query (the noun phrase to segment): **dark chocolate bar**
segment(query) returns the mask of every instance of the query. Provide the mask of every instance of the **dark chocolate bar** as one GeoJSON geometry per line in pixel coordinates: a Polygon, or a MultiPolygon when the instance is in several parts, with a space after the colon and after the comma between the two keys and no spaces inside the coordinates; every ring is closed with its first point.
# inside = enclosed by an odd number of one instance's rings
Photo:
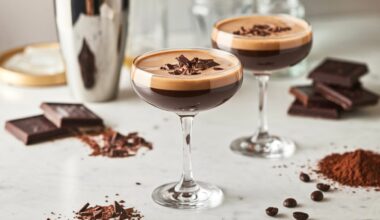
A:
{"type": "Polygon", "coordinates": [[[319,65],[312,71],[310,73],[308,77],[312,79],[316,82],[319,82],[327,84],[332,85],[348,88],[352,88],[359,82],[359,78],[368,72],[368,66],[364,63],[360,63],[351,61],[341,60],[333,58],[327,58],[319,65]]]}
{"type": "Polygon", "coordinates": [[[293,102],[288,111],[288,115],[303,116],[321,118],[333,119],[337,119],[340,118],[341,108],[333,103],[328,103],[330,104],[324,103],[319,104],[315,103],[310,103],[307,107],[305,106],[300,102],[296,100],[296,101],[293,102]]]}
{"type": "Polygon", "coordinates": [[[42,103],[40,107],[44,112],[45,117],[47,118],[58,127],[86,127],[99,126],[103,126],[103,120],[98,116],[87,108],[82,104],[60,103],[42,103]]]}
{"type": "Polygon", "coordinates": [[[378,95],[365,89],[360,86],[352,89],[350,89],[328,85],[321,83],[315,83],[315,90],[321,94],[322,96],[331,101],[342,107],[342,108],[346,110],[350,110],[356,107],[360,107],[365,106],[374,105],[378,103],[379,97],[378,95]]]}
{"type": "Polygon", "coordinates": [[[18,139],[22,141],[23,143],[27,145],[45,141],[60,137],[69,135],[69,131],[63,128],[59,128],[42,115],[35,116],[24,118],[7,121],[5,125],[5,129],[18,139]]]}

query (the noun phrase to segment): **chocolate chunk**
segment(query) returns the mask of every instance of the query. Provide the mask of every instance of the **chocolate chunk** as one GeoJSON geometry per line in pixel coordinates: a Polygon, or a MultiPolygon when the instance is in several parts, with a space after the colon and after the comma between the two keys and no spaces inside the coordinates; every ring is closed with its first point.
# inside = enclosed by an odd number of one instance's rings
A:
{"type": "Polygon", "coordinates": [[[321,183],[318,183],[316,186],[316,188],[324,192],[328,192],[330,189],[330,185],[321,183]]]}
{"type": "Polygon", "coordinates": [[[103,120],[98,116],[83,105],[81,104],[59,103],[42,103],[40,107],[44,112],[45,117],[47,118],[57,126],[60,127],[82,127],[99,126],[103,126],[103,120]]]}
{"type": "Polygon", "coordinates": [[[313,191],[310,196],[313,201],[322,201],[324,197],[322,192],[318,190],[317,191],[313,191]]]}
{"type": "Polygon", "coordinates": [[[78,59],[84,86],[87,89],[91,89],[95,84],[95,75],[97,70],[96,67],[95,56],[88,45],[86,40],[84,39],[82,44],[82,48],[78,56],[78,59]]]}
{"type": "Polygon", "coordinates": [[[311,85],[308,85],[304,86],[297,86],[291,87],[290,92],[291,94],[295,96],[297,100],[303,104],[305,106],[307,106],[315,104],[320,104],[327,105],[331,102],[326,99],[315,91],[314,87],[311,85]]]}
{"type": "Polygon", "coordinates": [[[42,115],[39,115],[30,117],[7,121],[5,125],[5,129],[18,139],[22,141],[23,143],[27,145],[45,141],[60,137],[67,136],[69,135],[69,131],[63,128],[59,128],[42,115]]]}
{"type": "Polygon", "coordinates": [[[326,84],[344,87],[348,88],[352,88],[356,84],[358,83],[360,77],[368,72],[368,68],[366,64],[351,61],[341,60],[333,58],[327,58],[310,73],[308,77],[312,79],[316,82],[321,82],[326,84]]]}
{"type": "Polygon", "coordinates": [[[356,107],[360,107],[364,106],[375,105],[378,103],[379,97],[378,95],[371,92],[361,87],[358,87],[353,89],[349,89],[340,87],[332,86],[326,84],[320,83],[316,83],[315,88],[320,94],[330,101],[335,103],[341,107],[346,110],[350,110],[356,107]]]}
{"type": "Polygon", "coordinates": [[[309,216],[307,213],[301,212],[293,212],[293,217],[297,220],[306,220],[310,217],[309,216]]]}
{"type": "Polygon", "coordinates": [[[274,207],[269,207],[266,209],[266,213],[268,216],[272,216],[272,217],[277,215],[278,213],[278,208],[274,207]]]}
{"type": "Polygon", "coordinates": [[[297,201],[293,198],[288,198],[284,200],[283,205],[285,207],[289,208],[293,208],[297,206],[297,201]]]}
{"type": "Polygon", "coordinates": [[[315,117],[319,118],[336,119],[340,117],[341,109],[339,106],[333,103],[326,103],[324,102],[320,104],[316,102],[312,104],[310,103],[308,107],[306,107],[300,102],[296,100],[292,104],[288,110],[288,114],[291,115],[300,116],[315,117]]]}
{"type": "Polygon", "coordinates": [[[310,176],[308,174],[301,172],[299,177],[301,181],[306,182],[310,182],[310,176]]]}

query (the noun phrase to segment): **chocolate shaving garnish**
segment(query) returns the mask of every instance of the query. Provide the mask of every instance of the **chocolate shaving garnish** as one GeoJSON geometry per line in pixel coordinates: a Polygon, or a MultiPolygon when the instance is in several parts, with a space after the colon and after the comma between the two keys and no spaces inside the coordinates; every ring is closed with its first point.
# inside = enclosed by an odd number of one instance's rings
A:
{"type": "Polygon", "coordinates": [[[126,135],[121,134],[118,132],[111,129],[108,129],[97,135],[89,135],[85,134],[78,137],[94,151],[89,155],[94,156],[98,156],[100,155],[113,158],[114,157],[126,157],[136,155],[139,149],[143,147],[147,148],[151,150],[152,148],[152,144],[141,137],[135,132],[130,133],[126,135]]]}
{"type": "Polygon", "coordinates": [[[250,36],[264,36],[262,37],[268,36],[273,34],[278,33],[289,31],[291,30],[291,27],[286,26],[284,27],[272,25],[262,24],[256,24],[249,28],[248,29],[242,26],[241,26],[239,30],[233,31],[234,36],[235,35],[250,36]]]}
{"type": "Polygon", "coordinates": [[[187,59],[184,55],[180,55],[180,56],[176,58],[178,62],[180,67],[183,67],[184,65],[190,68],[191,67],[191,63],[189,59],[187,59]]]}
{"type": "Polygon", "coordinates": [[[180,67],[178,65],[174,65],[167,63],[169,64],[166,64],[159,69],[164,70],[175,70],[173,69],[180,67]]]}
{"type": "MultiPolygon", "coordinates": [[[[169,74],[176,75],[196,75],[201,74],[204,70],[215,67],[221,65],[212,59],[201,59],[197,57],[195,57],[191,60],[184,56],[185,55],[181,55],[175,59],[178,61],[178,64],[164,64],[166,65],[160,67],[161,70],[167,70],[169,74]]],[[[218,69],[222,71],[223,68],[218,69]]]]}
{"type": "Polygon", "coordinates": [[[219,70],[225,70],[222,68],[218,67],[214,67],[213,69],[218,71],[219,70]]]}

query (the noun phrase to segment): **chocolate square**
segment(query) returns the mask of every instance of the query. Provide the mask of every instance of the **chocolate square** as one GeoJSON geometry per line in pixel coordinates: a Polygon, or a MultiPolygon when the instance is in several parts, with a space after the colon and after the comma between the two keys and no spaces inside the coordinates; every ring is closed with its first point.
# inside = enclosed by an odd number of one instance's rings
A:
{"type": "Polygon", "coordinates": [[[379,97],[378,95],[365,89],[360,86],[350,89],[339,87],[329,85],[321,83],[316,83],[315,88],[322,96],[331,101],[342,107],[342,108],[346,110],[350,110],[356,107],[360,107],[365,106],[374,105],[378,103],[379,97]]]}
{"type": "Polygon", "coordinates": [[[322,103],[327,104],[331,103],[330,101],[326,99],[318,93],[317,93],[312,85],[305,85],[303,86],[295,86],[291,87],[289,92],[300,102],[305,106],[308,106],[312,104],[320,104],[322,103]]]}
{"type": "Polygon", "coordinates": [[[47,118],[58,127],[86,127],[99,126],[103,126],[103,120],[98,116],[87,108],[82,104],[62,103],[42,103],[40,107],[44,112],[45,117],[47,118]]]}
{"type": "Polygon", "coordinates": [[[5,125],[5,129],[18,139],[22,141],[23,143],[27,145],[45,141],[55,138],[64,136],[69,135],[69,131],[63,128],[59,128],[42,115],[35,116],[18,119],[7,121],[5,125]]]}
{"type": "Polygon", "coordinates": [[[312,79],[316,82],[321,82],[326,84],[338,86],[347,88],[351,88],[355,86],[359,82],[359,78],[368,72],[368,66],[364,63],[360,63],[351,61],[341,60],[333,58],[327,58],[319,65],[312,71],[310,73],[308,77],[312,79]]]}
{"type": "Polygon", "coordinates": [[[336,119],[340,118],[341,108],[333,103],[322,103],[318,104],[317,102],[313,103],[311,103],[307,106],[305,106],[300,102],[296,100],[292,104],[288,110],[288,115],[302,116],[319,118],[336,119]]]}

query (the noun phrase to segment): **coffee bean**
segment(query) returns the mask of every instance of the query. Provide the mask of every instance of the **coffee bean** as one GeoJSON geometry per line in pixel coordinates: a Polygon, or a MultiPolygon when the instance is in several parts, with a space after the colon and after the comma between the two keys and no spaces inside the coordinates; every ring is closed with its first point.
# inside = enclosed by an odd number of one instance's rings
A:
{"type": "Polygon", "coordinates": [[[321,183],[318,183],[316,186],[316,188],[324,192],[325,192],[329,191],[330,187],[330,185],[321,183]]]}
{"type": "Polygon", "coordinates": [[[288,198],[284,200],[283,205],[285,207],[289,208],[293,208],[297,206],[297,201],[295,199],[291,198],[288,198]]]}
{"type": "Polygon", "coordinates": [[[317,191],[312,192],[311,195],[311,199],[314,201],[322,201],[324,196],[323,197],[323,193],[322,192],[317,190],[317,191]]]}
{"type": "Polygon", "coordinates": [[[293,212],[293,217],[297,220],[307,220],[309,216],[308,215],[307,213],[301,212],[293,212]]]}
{"type": "Polygon", "coordinates": [[[274,207],[269,207],[266,209],[266,213],[268,216],[272,216],[272,217],[277,215],[278,213],[278,208],[274,207]]]}
{"type": "Polygon", "coordinates": [[[306,182],[310,182],[310,176],[308,174],[301,172],[299,177],[301,181],[306,182]]]}

